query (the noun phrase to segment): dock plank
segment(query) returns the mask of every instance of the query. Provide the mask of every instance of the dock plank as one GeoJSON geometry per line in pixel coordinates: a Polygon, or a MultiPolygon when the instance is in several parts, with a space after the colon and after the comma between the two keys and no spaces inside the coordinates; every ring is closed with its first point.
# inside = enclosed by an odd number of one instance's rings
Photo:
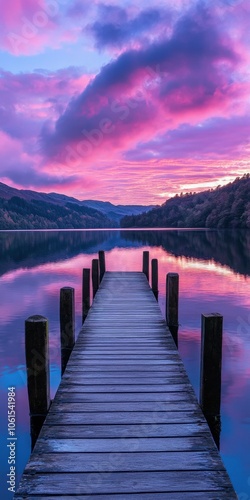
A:
{"type": "Polygon", "coordinates": [[[133,472],[108,472],[66,473],[62,474],[58,473],[39,473],[27,475],[25,474],[19,488],[19,494],[37,494],[50,495],[57,494],[60,487],[63,495],[91,495],[101,493],[108,494],[139,493],[186,492],[215,491],[219,492],[226,489],[231,493],[227,478],[221,470],[194,471],[165,471],[157,472],[153,471],[133,472]]]}
{"type": "Polygon", "coordinates": [[[61,498],[67,499],[130,500],[156,500],[160,499],[183,500],[232,500],[237,498],[198,403],[171,335],[161,315],[159,307],[144,275],[138,272],[106,272],[88,315],[81,330],[59,387],[14,498],[18,499],[61,498]]]}

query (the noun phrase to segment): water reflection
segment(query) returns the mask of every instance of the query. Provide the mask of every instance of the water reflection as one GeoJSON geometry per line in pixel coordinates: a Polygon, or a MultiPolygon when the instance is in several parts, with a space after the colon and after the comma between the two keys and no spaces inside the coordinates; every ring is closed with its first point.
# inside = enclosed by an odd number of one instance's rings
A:
{"type": "Polygon", "coordinates": [[[161,247],[169,253],[176,257],[185,257],[188,259],[195,259],[209,262],[213,261],[229,268],[236,272],[245,276],[250,275],[250,262],[249,258],[250,244],[250,231],[238,230],[217,230],[219,231],[206,230],[202,231],[198,230],[174,231],[170,230],[166,231],[154,231],[147,230],[143,231],[123,231],[123,238],[127,241],[142,242],[143,245],[161,247]]]}
{"type": "Polygon", "coordinates": [[[227,267],[235,272],[246,276],[250,276],[250,262],[249,258],[250,242],[250,231],[238,230],[221,230],[217,231],[199,230],[127,230],[119,231],[105,230],[91,231],[74,231],[0,232],[0,275],[12,270],[22,267],[31,267],[51,262],[55,262],[76,256],[82,253],[95,253],[101,248],[107,252],[115,248],[132,248],[145,246],[150,247],[160,247],[175,257],[183,257],[200,261],[205,261],[206,265],[214,262],[227,267]]]}
{"type": "MultiPolygon", "coordinates": [[[[60,380],[61,365],[59,319],[59,292],[63,286],[75,287],[76,305],[76,332],[78,333],[81,322],[81,279],[83,267],[89,267],[92,259],[100,249],[106,250],[107,270],[142,270],[142,251],[150,250],[150,258],[157,258],[159,263],[159,305],[165,314],[165,285],[167,272],[176,272],[180,274],[179,335],[179,350],[197,395],[199,386],[200,328],[200,313],[219,312],[224,316],[223,360],[222,365],[221,452],[236,489],[239,493],[244,492],[250,499],[250,486],[247,482],[250,471],[249,455],[250,443],[250,372],[249,364],[250,352],[250,317],[249,313],[250,299],[250,264],[249,259],[250,231],[147,231],[118,231],[102,231],[0,232],[0,353],[2,357],[0,376],[1,401],[5,404],[7,387],[14,384],[17,389],[17,429],[19,440],[18,473],[19,477],[28,458],[30,449],[28,403],[27,399],[24,348],[24,320],[34,314],[41,314],[49,318],[52,398],[60,380]]],[[[6,487],[5,476],[7,472],[6,449],[2,446],[3,478],[1,489],[6,487]]],[[[4,444],[7,425],[5,413],[1,413],[2,440],[4,444]]]]}

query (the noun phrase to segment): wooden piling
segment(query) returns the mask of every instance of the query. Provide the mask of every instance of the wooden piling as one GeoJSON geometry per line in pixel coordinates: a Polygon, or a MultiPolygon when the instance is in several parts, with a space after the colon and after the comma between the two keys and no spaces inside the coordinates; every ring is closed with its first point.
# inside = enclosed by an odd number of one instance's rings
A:
{"type": "Polygon", "coordinates": [[[179,324],[178,317],[178,312],[179,290],[179,277],[178,273],[168,273],[166,277],[166,321],[170,331],[174,339],[176,346],[178,346],[178,328],[179,324]]]}
{"type": "Polygon", "coordinates": [[[149,251],[143,251],[143,265],[142,272],[146,275],[148,282],[149,280],[149,251]]]}
{"type": "Polygon", "coordinates": [[[88,268],[84,268],[82,274],[82,322],[83,324],[87,316],[88,312],[90,308],[90,269],[88,268]]]}
{"type": "Polygon", "coordinates": [[[36,315],[28,318],[25,322],[25,349],[26,357],[27,379],[28,393],[30,413],[31,435],[32,447],[33,448],[47,414],[50,404],[50,383],[49,360],[49,344],[48,321],[44,316],[36,315]]]}
{"type": "Polygon", "coordinates": [[[200,405],[207,420],[217,446],[219,447],[220,421],[221,387],[221,375],[222,351],[223,316],[217,313],[213,313],[211,314],[202,314],[201,319],[201,358],[200,381],[200,405]]]}
{"type": "Polygon", "coordinates": [[[60,291],[60,326],[61,348],[61,372],[63,375],[69,358],[75,343],[75,293],[74,288],[68,287],[63,287],[60,291]]]}
{"type": "Polygon", "coordinates": [[[106,270],[105,257],[105,252],[101,250],[99,252],[99,259],[100,275],[100,283],[102,280],[106,270]]]}
{"type": "Polygon", "coordinates": [[[152,290],[155,296],[156,300],[158,300],[158,260],[156,259],[152,259],[151,264],[151,270],[152,286],[152,290]]]}
{"type": "Polygon", "coordinates": [[[99,260],[97,259],[93,259],[92,262],[92,277],[93,295],[93,300],[94,298],[96,293],[99,287],[100,280],[99,273],[99,260]]]}

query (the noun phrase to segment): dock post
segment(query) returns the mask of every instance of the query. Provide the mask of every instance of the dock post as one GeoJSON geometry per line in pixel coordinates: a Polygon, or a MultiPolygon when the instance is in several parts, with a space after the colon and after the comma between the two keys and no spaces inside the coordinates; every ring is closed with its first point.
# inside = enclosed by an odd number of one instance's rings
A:
{"type": "Polygon", "coordinates": [[[100,283],[102,280],[106,270],[105,257],[105,252],[101,250],[99,252],[99,259],[100,275],[100,283]]]}
{"type": "Polygon", "coordinates": [[[88,268],[84,268],[82,274],[82,324],[83,324],[87,316],[88,312],[90,308],[90,269],[88,268]]]}
{"type": "Polygon", "coordinates": [[[99,260],[97,259],[93,259],[92,262],[92,277],[93,295],[93,300],[94,298],[96,293],[99,287],[100,280],[99,273],[99,260]]]}
{"type": "Polygon", "coordinates": [[[31,443],[32,451],[49,409],[50,403],[50,383],[49,360],[49,345],[48,320],[44,317],[39,315],[35,315],[29,317],[25,322],[25,348],[26,358],[27,380],[30,415],[31,443]]]}
{"type": "Polygon", "coordinates": [[[201,358],[200,381],[200,404],[209,426],[218,449],[220,442],[220,414],[221,392],[221,375],[222,351],[223,316],[217,313],[210,314],[202,314],[201,319],[201,358]]]}
{"type": "Polygon", "coordinates": [[[75,343],[75,292],[74,288],[68,287],[63,287],[60,291],[60,327],[61,349],[61,374],[63,375],[69,358],[75,343]]]}
{"type": "Polygon", "coordinates": [[[178,348],[178,328],[179,324],[178,319],[178,312],[179,290],[179,273],[168,273],[166,277],[166,320],[167,324],[175,342],[175,343],[178,348]]]}
{"type": "Polygon", "coordinates": [[[143,251],[143,265],[142,272],[146,275],[148,282],[149,280],[149,251],[143,251]]]}
{"type": "Polygon", "coordinates": [[[152,286],[152,290],[157,301],[158,299],[158,259],[152,259],[151,264],[151,268],[152,286]]]}

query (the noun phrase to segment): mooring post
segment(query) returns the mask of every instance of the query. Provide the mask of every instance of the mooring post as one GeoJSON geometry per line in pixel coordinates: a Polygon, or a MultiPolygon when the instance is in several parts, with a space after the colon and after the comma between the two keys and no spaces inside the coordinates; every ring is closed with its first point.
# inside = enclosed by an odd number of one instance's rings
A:
{"type": "Polygon", "coordinates": [[[61,372],[63,375],[69,358],[75,343],[75,292],[74,288],[68,287],[63,287],[60,291],[60,327],[61,349],[61,372]]]}
{"type": "Polygon", "coordinates": [[[50,383],[49,360],[49,344],[48,321],[44,316],[36,315],[28,318],[25,322],[25,349],[26,357],[27,379],[28,393],[30,413],[31,442],[32,450],[34,446],[45,419],[50,405],[50,383]]]}
{"type": "Polygon", "coordinates": [[[100,280],[99,273],[99,260],[97,259],[93,259],[92,262],[92,277],[93,295],[93,300],[94,298],[96,293],[99,287],[100,280]]]}
{"type": "Polygon", "coordinates": [[[146,275],[148,282],[149,280],[149,251],[143,251],[143,267],[142,272],[146,275]]]}
{"type": "Polygon", "coordinates": [[[90,308],[90,269],[88,268],[84,268],[82,274],[82,322],[83,324],[87,316],[88,312],[90,308]]]}
{"type": "Polygon", "coordinates": [[[178,328],[179,324],[178,319],[178,312],[179,290],[179,273],[168,273],[166,277],[166,320],[167,324],[175,342],[175,343],[178,348],[178,328]]]}
{"type": "Polygon", "coordinates": [[[210,314],[202,314],[201,319],[201,358],[200,381],[200,404],[206,418],[215,441],[219,449],[220,427],[220,415],[221,393],[221,376],[222,354],[223,317],[223,316],[218,313],[214,313],[210,314]]]}
{"type": "Polygon", "coordinates": [[[100,275],[100,283],[102,280],[106,270],[105,257],[105,252],[101,250],[99,252],[99,259],[100,275]]]}
{"type": "Polygon", "coordinates": [[[155,296],[156,300],[158,300],[158,259],[152,259],[151,264],[151,268],[152,286],[152,290],[155,296]]]}

